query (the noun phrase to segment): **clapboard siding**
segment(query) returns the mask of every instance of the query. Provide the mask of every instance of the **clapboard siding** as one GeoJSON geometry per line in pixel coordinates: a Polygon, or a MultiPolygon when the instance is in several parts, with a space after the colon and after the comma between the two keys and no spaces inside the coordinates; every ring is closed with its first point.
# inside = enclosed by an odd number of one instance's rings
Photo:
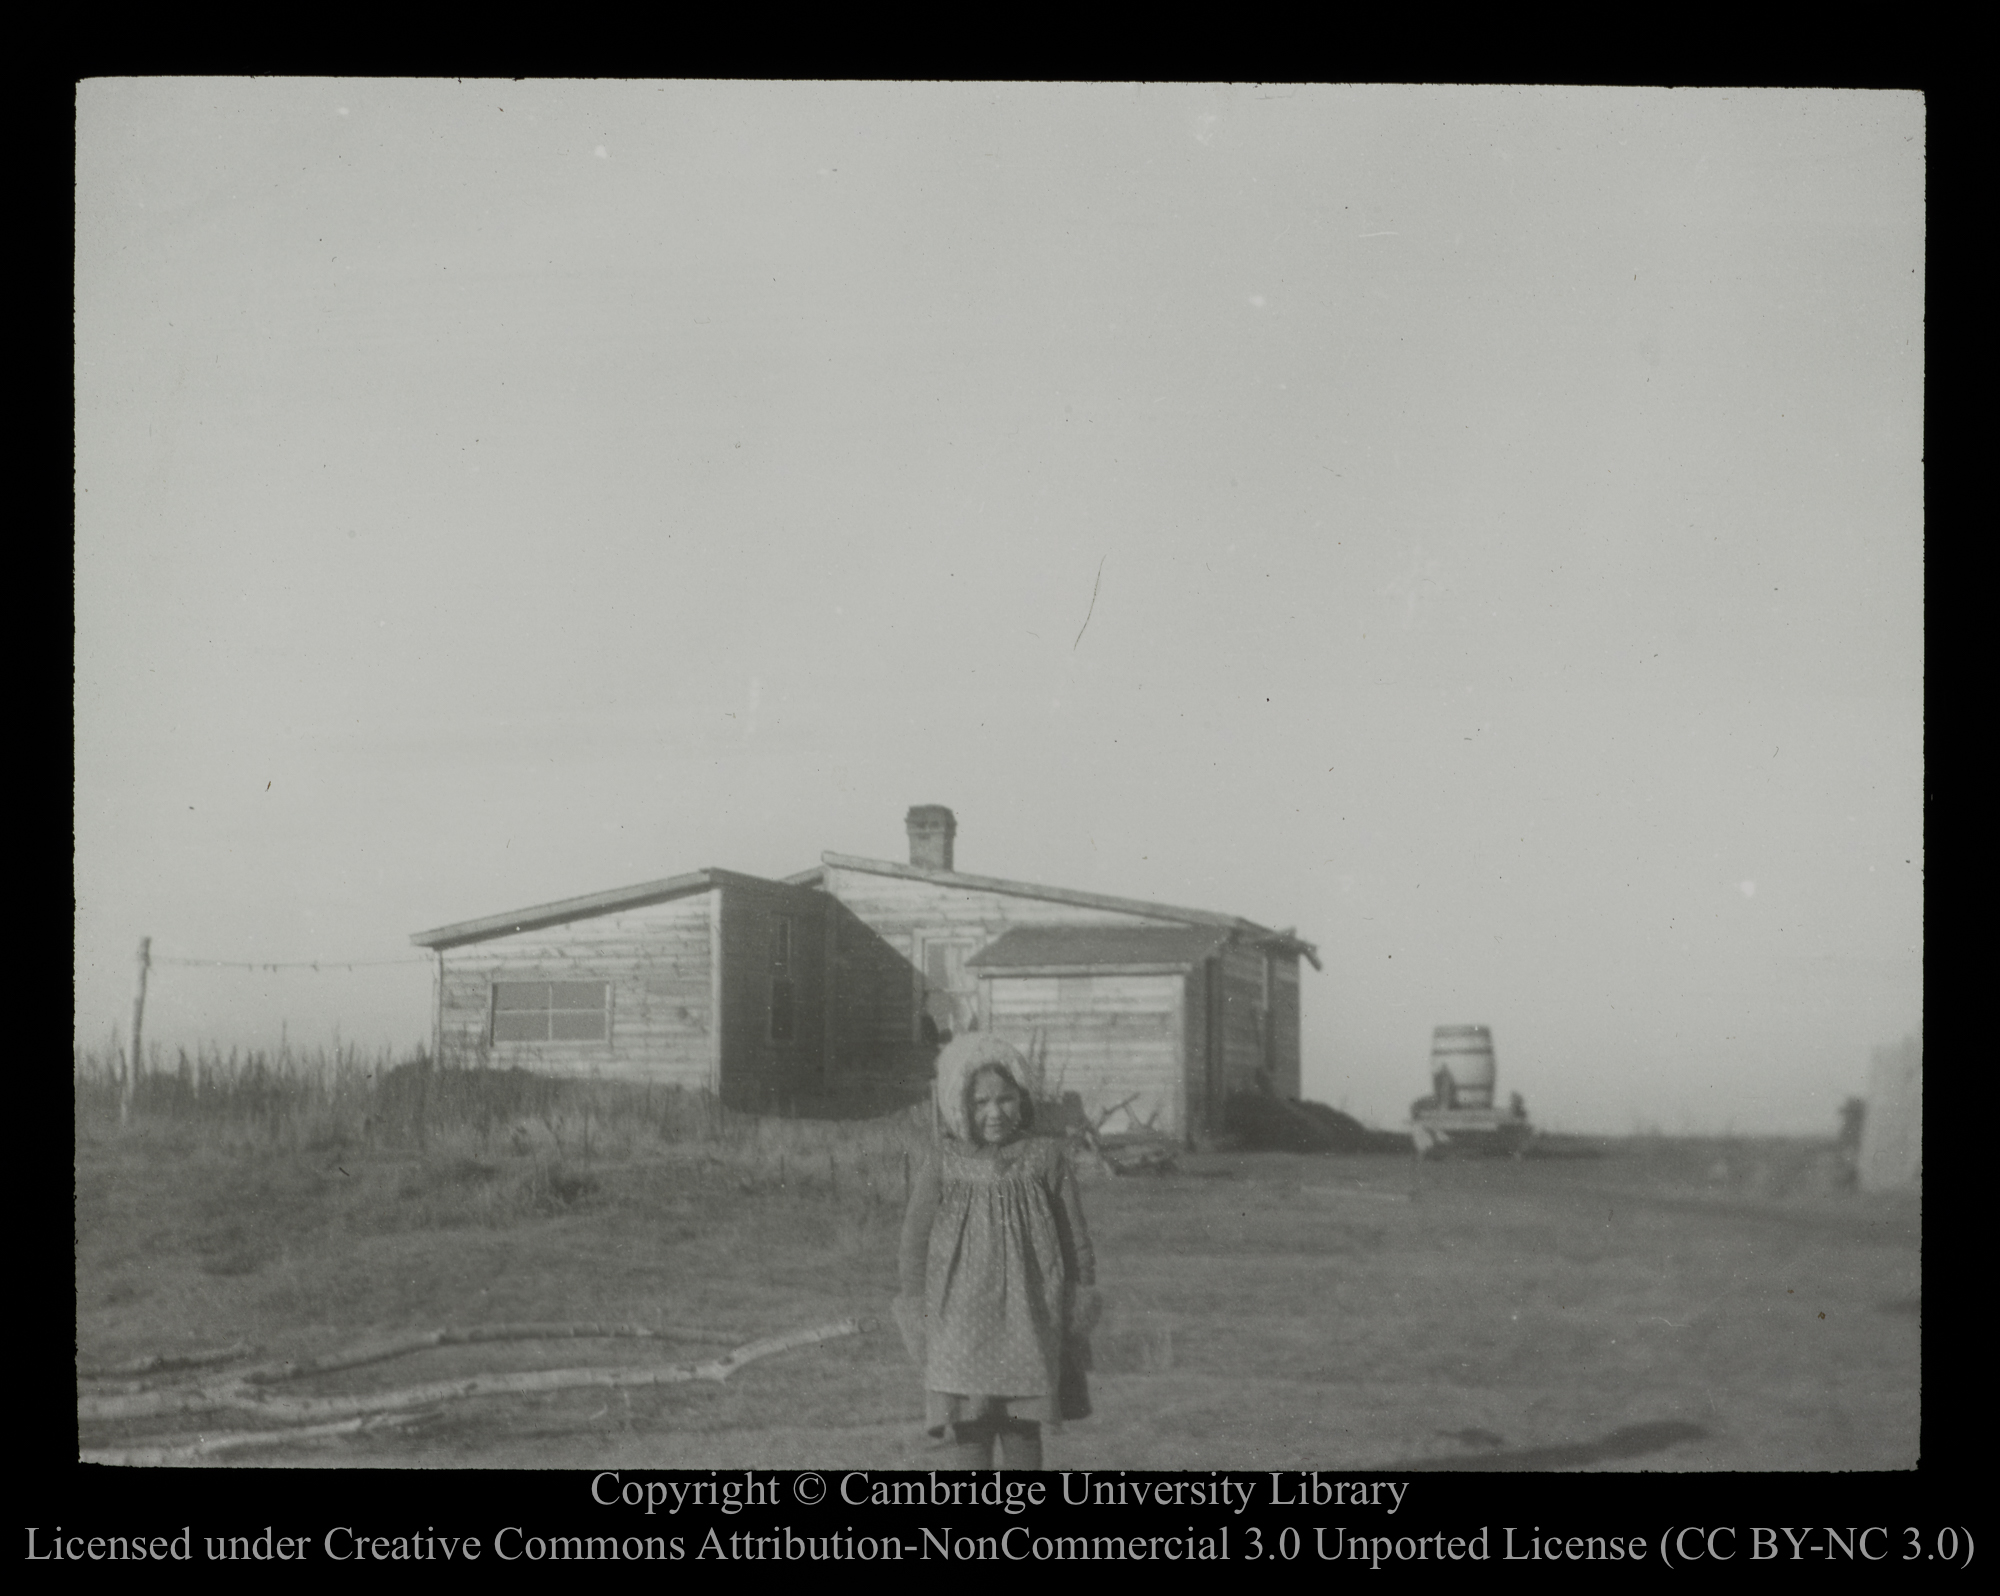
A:
{"type": "Polygon", "coordinates": [[[984,1004],[994,1031],[1016,1042],[1041,1068],[1041,1090],[1052,1096],[1076,1092],[1092,1118],[1133,1099],[1107,1128],[1121,1130],[1142,1125],[1172,1136],[1186,1136],[1189,1125],[1183,1089],[1184,978],[1177,974],[1146,976],[1013,977],[995,974],[982,977],[984,1004]]]}
{"type": "Polygon", "coordinates": [[[824,889],[842,905],[832,977],[837,997],[831,1022],[831,1068],[837,1073],[902,1072],[927,1066],[936,1049],[918,1040],[920,988],[916,965],[925,941],[961,938],[976,950],[1019,925],[1175,925],[1179,920],[875,873],[829,865],[824,872],[824,889]]]}
{"type": "Polygon", "coordinates": [[[527,1068],[549,1074],[593,1076],[697,1087],[712,1084],[715,1058],[708,892],[673,901],[465,944],[444,951],[440,1009],[440,1053],[444,1062],[527,1068]],[[492,1042],[489,1032],[493,981],[606,981],[612,990],[609,1042],[492,1042]]]}
{"type": "Polygon", "coordinates": [[[1177,974],[1138,976],[1093,973],[1067,977],[992,977],[992,1013],[996,1021],[1011,1012],[1047,1012],[1059,1006],[1066,1012],[1110,1015],[1170,1012],[1175,1008],[1174,990],[1181,980],[1177,974]]]}

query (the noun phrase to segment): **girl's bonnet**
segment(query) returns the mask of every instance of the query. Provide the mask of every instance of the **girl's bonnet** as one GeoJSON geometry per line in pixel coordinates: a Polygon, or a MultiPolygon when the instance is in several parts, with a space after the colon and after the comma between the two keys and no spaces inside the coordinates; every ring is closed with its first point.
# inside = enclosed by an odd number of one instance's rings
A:
{"type": "Polygon", "coordinates": [[[1027,1087],[1027,1063],[1017,1047],[993,1033],[974,1032],[955,1038],[940,1051],[935,1066],[935,1100],[937,1121],[944,1133],[968,1145],[973,1141],[968,1116],[968,1096],[973,1077],[982,1069],[996,1067],[1004,1070],[1022,1096],[1024,1131],[1032,1127],[1033,1101],[1027,1087]]]}

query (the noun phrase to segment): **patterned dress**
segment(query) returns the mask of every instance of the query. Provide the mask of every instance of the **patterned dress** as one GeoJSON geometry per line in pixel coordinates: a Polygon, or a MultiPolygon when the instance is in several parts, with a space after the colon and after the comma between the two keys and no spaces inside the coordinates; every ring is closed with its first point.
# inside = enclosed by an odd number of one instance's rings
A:
{"type": "Polygon", "coordinates": [[[936,1436],[958,1421],[1007,1417],[1057,1426],[1088,1411],[1077,1362],[1080,1344],[1066,1335],[1075,1288],[1094,1285],[1094,1260],[1072,1172],[1060,1140],[1028,1136],[997,1148],[977,1146],[945,1134],[914,1181],[900,1249],[901,1293],[924,1306],[924,1375],[927,1429],[936,1436]]]}

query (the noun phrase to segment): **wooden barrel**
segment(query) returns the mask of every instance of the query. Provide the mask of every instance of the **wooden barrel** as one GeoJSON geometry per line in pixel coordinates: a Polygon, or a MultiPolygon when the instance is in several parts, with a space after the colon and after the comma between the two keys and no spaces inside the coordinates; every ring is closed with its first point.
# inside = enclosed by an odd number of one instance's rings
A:
{"type": "Polygon", "coordinates": [[[1431,1056],[1431,1072],[1434,1080],[1440,1072],[1449,1074],[1456,1106],[1468,1108],[1489,1108],[1493,1105],[1496,1065],[1489,1027],[1474,1025],[1439,1026],[1434,1029],[1431,1056]]]}

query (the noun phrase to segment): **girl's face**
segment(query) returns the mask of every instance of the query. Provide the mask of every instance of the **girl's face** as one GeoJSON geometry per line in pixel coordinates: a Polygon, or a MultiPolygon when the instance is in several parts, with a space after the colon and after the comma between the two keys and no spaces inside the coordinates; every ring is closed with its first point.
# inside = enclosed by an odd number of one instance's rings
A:
{"type": "Polygon", "coordinates": [[[970,1095],[970,1123],[975,1137],[981,1144],[993,1146],[1004,1145],[1019,1136],[1024,1116],[1019,1090],[1004,1072],[991,1068],[982,1070],[974,1077],[970,1095]]]}

